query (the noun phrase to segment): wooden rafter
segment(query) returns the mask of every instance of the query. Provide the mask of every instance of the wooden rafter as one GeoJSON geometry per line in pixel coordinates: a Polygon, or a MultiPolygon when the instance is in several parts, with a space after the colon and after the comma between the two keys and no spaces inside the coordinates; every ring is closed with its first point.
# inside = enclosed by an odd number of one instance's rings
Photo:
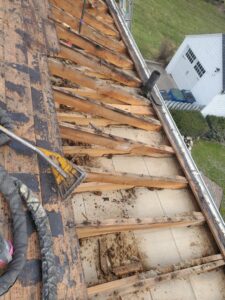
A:
{"type": "Polygon", "coordinates": [[[127,190],[133,188],[134,186],[121,185],[109,183],[89,182],[87,183],[83,183],[78,186],[75,191],[75,193],[92,192],[103,192],[110,191],[123,190],[127,190]]]}
{"type": "Polygon", "coordinates": [[[85,238],[97,236],[107,234],[111,234],[120,232],[153,229],[160,229],[167,228],[182,227],[202,225],[205,221],[203,214],[199,212],[193,212],[188,215],[182,216],[167,217],[141,218],[143,219],[137,218],[115,219],[110,219],[102,221],[98,221],[94,222],[85,221],[85,223],[76,224],[76,230],[79,238],[85,238]]]}
{"type": "MultiPolygon", "coordinates": [[[[82,25],[80,34],[101,45],[112,50],[120,52],[125,52],[126,49],[125,46],[122,42],[105,35],[98,31],[97,31],[92,27],[84,23],[82,25]]],[[[80,21],[78,18],[74,17],[62,10],[57,8],[53,5],[51,8],[51,18],[55,21],[63,23],[68,25],[73,31],[78,32],[79,28],[80,21]]]]}
{"type": "MultiPolygon", "coordinates": [[[[91,2],[87,3],[86,5],[86,9],[96,15],[97,14],[100,12],[104,13],[105,15],[108,11],[108,8],[105,2],[101,0],[94,0],[92,6],[91,2]]],[[[81,9],[82,8],[84,4],[83,0],[76,0],[76,6],[77,4],[79,9],[81,9]]],[[[68,1],[73,4],[74,4],[73,0],[66,0],[68,1]]]]}
{"type": "Polygon", "coordinates": [[[95,126],[106,127],[110,125],[118,125],[119,123],[115,121],[109,120],[102,118],[94,118],[82,116],[83,115],[78,116],[74,113],[58,112],[57,115],[59,121],[64,122],[74,123],[74,124],[83,126],[87,126],[91,124],[95,126]]]}
{"type": "Polygon", "coordinates": [[[142,105],[142,97],[133,93],[125,88],[118,85],[113,84],[109,84],[103,80],[97,79],[98,78],[93,78],[83,74],[82,72],[73,66],[66,65],[59,61],[51,58],[48,60],[49,64],[49,68],[52,75],[61,77],[61,78],[69,80],[74,83],[94,90],[103,95],[114,98],[125,103],[137,105],[142,105]]]}
{"type": "MultiPolygon", "coordinates": [[[[125,153],[125,151],[123,151],[115,149],[102,148],[98,147],[99,148],[93,147],[88,147],[90,148],[85,147],[71,146],[64,146],[63,149],[64,154],[67,155],[71,155],[82,156],[87,155],[91,157],[99,157],[113,155],[121,155],[132,156],[136,156],[137,154],[131,152],[129,153],[125,153]]],[[[171,156],[171,154],[149,153],[149,156],[158,158],[161,157],[166,157],[171,156]]]]}
{"type": "Polygon", "coordinates": [[[128,112],[132,114],[151,116],[154,116],[155,114],[152,107],[148,106],[137,105],[133,105],[115,104],[111,104],[109,105],[115,108],[120,109],[120,110],[128,112]]]}
{"type": "Polygon", "coordinates": [[[152,153],[167,154],[172,155],[174,152],[172,148],[168,146],[162,145],[164,146],[151,146],[140,142],[136,142],[126,139],[122,138],[112,135],[101,133],[97,133],[93,130],[85,130],[76,125],[72,125],[65,123],[60,123],[60,130],[62,138],[69,139],[75,142],[80,142],[97,145],[102,146],[107,148],[121,151],[120,153],[121,155],[123,150],[124,154],[129,153],[138,155],[142,155],[151,156],[152,153]]]}
{"type": "MultiPolygon", "coordinates": [[[[120,35],[118,31],[108,24],[98,19],[90,13],[86,12],[84,16],[84,20],[83,21],[87,24],[91,26],[97,30],[107,35],[112,36],[119,38],[120,35]]],[[[76,7],[77,6],[67,0],[50,0],[50,4],[51,3],[59,8],[63,9],[66,12],[70,14],[75,17],[80,18],[81,16],[81,10],[76,7]]]]}
{"type": "Polygon", "coordinates": [[[133,115],[128,112],[123,111],[108,105],[91,100],[86,99],[79,96],[74,97],[76,96],[70,95],[56,90],[53,92],[55,101],[60,104],[66,105],[71,107],[78,112],[90,114],[96,116],[102,117],[109,120],[115,121],[121,124],[129,125],[137,128],[152,131],[156,131],[160,130],[161,126],[158,120],[151,118],[146,119],[139,117],[133,115]]]}
{"type": "Polygon", "coordinates": [[[121,276],[126,275],[131,273],[135,273],[139,272],[143,270],[143,267],[141,262],[135,262],[122,266],[112,268],[112,273],[116,275],[117,276],[121,276]]]}
{"type": "Polygon", "coordinates": [[[114,80],[125,85],[132,87],[138,87],[141,85],[141,81],[136,77],[128,74],[122,70],[118,68],[117,68],[110,64],[92,56],[91,56],[83,51],[76,49],[70,48],[62,44],[62,41],[61,43],[61,51],[57,54],[58,57],[70,60],[75,63],[78,64],[85,66],[94,70],[105,76],[109,79],[114,80]]]}
{"type": "Polygon", "coordinates": [[[137,175],[125,173],[120,173],[100,172],[87,172],[87,176],[85,180],[87,182],[92,182],[109,183],[121,185],[125,185],[139,187],[157,188],[164,189],[179,189],[186,188],[188,184],[187,180],[184,178],[186,177],[178,176],[162,177],[137,175]]]}
{"type": "Polygon", "coordinates": [[[138,275],[136,275],[113,281],[102,284],[88,288],[88,296],[90,297],[101,293],[113,291],[123,288],[133,287],[135,291],[139,287],[147,288],[151,288],[155,286],[161,282],[176,279],[184,279],[191,275],[195,275],[203,273],[214,270],[221,267],[225,265],[225,261],[220,254],[197,259],[194,259],[186,262],[162,269],[156,272],[152,271],[148,272],[143,272],[138,275]],[[168,273],[168,269],[171,270],[168,273]]]}
{"type": "Polygon", "coordinates": [[[86,38],[72,30],[68,28],[62,26],[58,24],[56,24],[57,33],[59,38],[60,39],[71,42],[74,45],[101,59],[103,59],[108,62],[114,65],[123,69],[131,69],[133,68],[133,64],[131,60],[125,56],[121,54],[115,52],[98,44],[97,43],[86,38]]]}
{"type": "MultiPolygon", "coordinates": [[[[91,89],[86,87],[82,87],[77,88],[71,87],[64,87],[52,86],[56,89],[63,92],[68,92],[72,95],[77,95],[91,99],[99,101],[103,103],[110,104],[115,104],[122,105],[124,104],[129,105],[144,106],[148,106],[149,108],[150,103],[144,98],[134,98],[136,99],[131,98],[131,103],[128,103],[127,97],[123,98],[124,97],[120,97],[120,100],[114,98],[105,94],[100,94],[98,90],[91,89]]],[[[116,97],[118,98],[117,94],[116,97]]],[[[131,97],[134,96],[133,94],[131,97]]]]}

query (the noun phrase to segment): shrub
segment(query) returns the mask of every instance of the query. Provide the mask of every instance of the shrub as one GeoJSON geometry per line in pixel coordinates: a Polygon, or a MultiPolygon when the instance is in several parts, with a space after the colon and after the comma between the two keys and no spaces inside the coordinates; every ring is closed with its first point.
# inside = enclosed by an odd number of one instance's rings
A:
{"type": "Polygon", "coordinates": [[[156,60],[163,64],[165,67],[168,64],[174,54],[175,50],[175,46],[172,41],[168,39],[164,39],[161,44],[160,47],[158,55],[156,56],[156,60]]]}
{"type": "Polygon", "coordinates": [[[210,130],[209,131],[206,135],[207,138],[213,140],[223,143],[225,143],[225,118],[223,117],[218,117],[210,115],[209,114],[206,118],[210,130]]]}
{"type": "Polygon", "coordinates": [[[180,131],[182,135],[186,136],[190,136],[193,138],[197,138],[205,135],[209,130],[209,128],[207,122],[200,112],[196,111],[187,111],[175,110],[171,110],[171,113],[176,124],[180,131]]]}

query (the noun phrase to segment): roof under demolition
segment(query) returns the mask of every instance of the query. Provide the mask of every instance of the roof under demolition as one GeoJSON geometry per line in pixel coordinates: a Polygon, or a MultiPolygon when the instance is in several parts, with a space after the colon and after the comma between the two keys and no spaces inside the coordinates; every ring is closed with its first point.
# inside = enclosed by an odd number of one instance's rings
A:
{"type": "MultiPolygon", "coordinates": [[[[15,132],[37,146],[61,153],[86,172],[86,178],[68,199],[62,200],[58,194],[52,173],[43,160],[14,142],[0,148],[0,162],[9,173],[23,181],[41,201],[47,213],[51,227],[57,271],[57,299],[149,299],[153,300],[196,299],[225,299],[225,284],[224,265],[225,251],[224,224],[167,110],[163,104],[156,88],[146,96],[141,88],[150,75],[130,33],[125,26],[116,5],[113,0],[48,0],[5,0],[0,2],[0,58],[1,68],[0,85],[1,107],[7,109],[15,125],[15,132]]],[[[1,299],[41,299],[42,284],[39,241],[29,214],[27,212],[28,244],[26,265],[15,284],[1,299]]],[[[3,199],[0,204],[1,231],[6,236],[11,236],[11,222],[8,208],[3,199]]]]}

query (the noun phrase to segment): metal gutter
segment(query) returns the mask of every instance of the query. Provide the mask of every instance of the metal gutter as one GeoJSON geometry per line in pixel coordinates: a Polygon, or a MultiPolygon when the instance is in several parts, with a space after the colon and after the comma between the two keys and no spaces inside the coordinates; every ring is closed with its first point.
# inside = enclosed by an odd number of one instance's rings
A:
{"type": "Polygon", "coordinates": [[[224,93],[225,91],[225,34],[222,34],[222,84],[223,82],[222,89],[224,93]]]}
{"type": "MultiPolygon", "coordinates": [[[[153,92],[149,98],[158,116],[162,123],[167,136],[175,150],[178,159],[189,182],[191,188],[197,200],[199,205],[207,220],[208,225],[225,259],[225,224],[219,211],[192,157],[184,142],[180,133],[168,109],[165,104],[157,86],[156,85],[153,92]]],[[[138,73],[144,83],[148,79],[151,74],[141,53],[140,52],[134,39],[122,16],[120,11],[114,0],[106,0],[110,11],[125,43],[128,47],[129,53],[133,60],[138,73]]]]}

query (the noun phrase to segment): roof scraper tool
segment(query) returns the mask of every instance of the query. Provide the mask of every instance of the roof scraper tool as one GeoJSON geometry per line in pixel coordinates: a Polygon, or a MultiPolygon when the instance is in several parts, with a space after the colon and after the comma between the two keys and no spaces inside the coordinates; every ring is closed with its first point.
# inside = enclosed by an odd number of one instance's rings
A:
{"type": "Polygon", "coordinates": [[[56,183],[58,187],[60,195],[63,199],[67,198],[74,190],[86,177],[86,173],[77,166],[73,164],[59,154],[33,145],[25,140],[19,137],[11,131],[0,125],[0,130],[8,136],[24,145],[38,154],[51,165],[53,174],[55,178],[56,183]]]}

